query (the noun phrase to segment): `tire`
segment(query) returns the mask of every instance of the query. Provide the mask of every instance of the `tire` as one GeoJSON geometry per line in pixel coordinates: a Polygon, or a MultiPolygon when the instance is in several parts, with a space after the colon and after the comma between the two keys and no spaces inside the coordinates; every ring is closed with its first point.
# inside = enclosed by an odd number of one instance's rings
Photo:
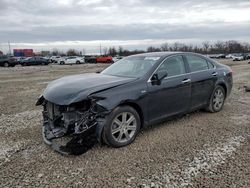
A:
{"type": "Polygon", "coordinates": [[[80,61],[76,61],[76,64],[80,64],[80,61]]]}
{"type": "Polygon", "coordinates": [[[60,62],[60,65],[64,65],[66,63],[64,62],[60,62]]]}
{"type": "Polygon", "coordinates": [[[5,67],[9,67],[10,66],[8,62],[4,62],[3,66],[5,67]]]}
{"type": "Polygon", "coordinates": [[[216,86],[211,96],[210,100],[209,105],[206,109],[208,111],[212,113],[218,112],[221,111],[224,105],[225,99],[226,99],[226,95],[225,91],[223,87],[218,85],[219,86],[216,86]]]}
{"type": "Polygon", "coordinates": [[[115,108],[107,117],[106,122],[104,126],[103,133],[102,132],[103,141],[108,145],[116,148],[125,146],[131,144],[135,139],[140,129],[141,121],[140,123],[140,118],[136,110],[133,108],[129,106],[122,106],[115,108]]]}

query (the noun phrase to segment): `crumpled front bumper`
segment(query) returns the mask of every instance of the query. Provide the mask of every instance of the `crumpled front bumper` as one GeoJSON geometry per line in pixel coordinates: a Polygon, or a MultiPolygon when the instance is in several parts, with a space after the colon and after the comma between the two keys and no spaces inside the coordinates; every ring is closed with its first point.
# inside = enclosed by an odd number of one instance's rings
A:
{"type": "Polygon", "coordinates": [[[71,135],[63,136],[58,138],[48,139],[47,136],[48,133],[45,126],[43,126],[42,129],[42,136],[45,144],[46,144],[51,147],[52,147],[53,150],[61,154],[66,155],[77,155],[82,154],[89,150],[90,149],[98,142],[97,139],[95,132],[95,128],[94,127],[87,131],[79,135],[71,135]]]}
{"type": "Polygon", "coordinates": [[[91,101],[83,101],[80,103],[67,106],[61,106],[50,102],[45,99],[41,96],[37,101],[36,105],[42,105],[44,108],[43,113],[43,117],[42,136],[45,143],[50,146],[56,151],[62,154],[80,154],[94,145],[97,141],[101,141],[101,135],[105,120],[106,115],[110,113],[109,111],[98,104],[96,102],[97,99],[91,99],[91,101]]]}
{"type": "Polygon", "coordinates": [[[105,123],[105,118],[109,111],[96,112],[90,109],[83,112],[75,111],[58,112],[58,107],[53,106],[52,110],[47,108],[51,105],[46,105],[48,106],[44,106],[43,117],[42,136],[45,143],[50,146],[56,151],[62,154],[67,155],[73,154],[75,155],[84,153],[95,145],[99,141],[101,141],[101,136],[103,127],[105,123]]]}

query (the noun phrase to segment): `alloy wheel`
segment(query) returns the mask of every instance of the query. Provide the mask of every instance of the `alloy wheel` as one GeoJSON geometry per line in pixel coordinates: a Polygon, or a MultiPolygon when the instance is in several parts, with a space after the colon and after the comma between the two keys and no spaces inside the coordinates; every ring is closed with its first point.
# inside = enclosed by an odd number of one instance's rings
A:
{"type": "Polygon", "coordinates": [[[123,112],[123,113],[118,114],[114,119],[111,126],[111,133],[113,137],[117,142],[122,143],[127,142],[132,139],[136,132],[137,128],[137,122],[135,116],[131,113],[127,112],[123,112]]]}
{"type": "Polygon", "coordinates": [[[213,106],[216,111],[220,110],[222,108],[224,101],[225,97],[223,91],[221,89],[217,89],[214,94],[213,101],[213,106]]]}

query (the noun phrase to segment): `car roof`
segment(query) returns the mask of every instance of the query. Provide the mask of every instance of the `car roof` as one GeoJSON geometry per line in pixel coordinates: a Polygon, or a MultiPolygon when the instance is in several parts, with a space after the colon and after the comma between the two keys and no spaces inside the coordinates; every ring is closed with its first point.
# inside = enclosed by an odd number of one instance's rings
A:
{"type": "Polygon", "coordinates": [[[138,56],[151,57],[155,57],[155,56],[159,57],[164,58],[171,55],[178,54],[194,54],[202,56],[200,55],[202,54],[199,54],[191,52],[184,52],[177,51],[173,52],[156,52],[144,53],[133,55],[134,56],[138,56]]]}

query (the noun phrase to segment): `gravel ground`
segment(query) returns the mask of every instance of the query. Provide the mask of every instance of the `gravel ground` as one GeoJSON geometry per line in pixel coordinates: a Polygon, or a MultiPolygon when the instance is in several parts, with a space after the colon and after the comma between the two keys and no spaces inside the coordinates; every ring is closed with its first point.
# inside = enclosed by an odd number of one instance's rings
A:
{"type": "Polygon", "coordinates": [[[41,136],[41,109],[34,106],[36,98],[42,93],[48,82],[61,76],[89,72],[95,72],[103,69],[108,65],[91,65],[59,66],[55,65],[30,67],[0,68],[0,181],[0,187],[250,187],[250,93],[244,90],[250,79],[250,65],[246,62],[222,61],[232,67],[234,74],[234,87],[231,95],[226,102],[223,111],[215,114],[199,111],[187,115],[181,118],[173,120],[142,130],[133,144],[123,148],[116,149],[98,144],[86,153],[79,156],[62,156],[43,144],[41,136]]]}

